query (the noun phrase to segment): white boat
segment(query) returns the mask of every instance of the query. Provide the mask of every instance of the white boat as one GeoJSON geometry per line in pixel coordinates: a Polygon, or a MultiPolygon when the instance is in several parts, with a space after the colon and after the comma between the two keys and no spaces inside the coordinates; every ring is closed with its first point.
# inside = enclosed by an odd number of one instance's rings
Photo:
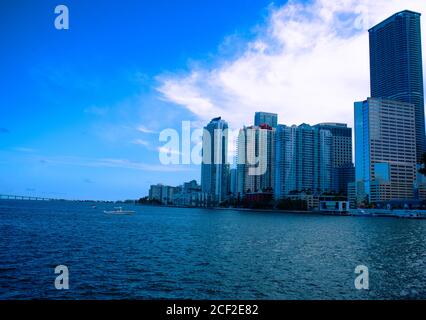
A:
{"type": "Polygon", "coordinates": [[[135,213],[135,211],[127,210],[123,210],[122,207],[115,207],[113,211],[105,211],[103,212],[107,214],[122,215],[131,215],[135,213]]]}

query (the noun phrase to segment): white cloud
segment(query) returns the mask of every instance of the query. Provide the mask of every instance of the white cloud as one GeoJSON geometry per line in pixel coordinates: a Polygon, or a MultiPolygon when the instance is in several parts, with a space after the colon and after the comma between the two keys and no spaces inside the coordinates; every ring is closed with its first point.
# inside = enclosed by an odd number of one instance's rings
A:
{"type": "Polygon", "coordinates": [[[23,147],[17,147],[13,149],[16,151],[26,153],[33,153],[37,151],[37,150],[31,148],[23,147]]]}
{"type": "Polygon", "coordinates": [[[147,141],[140,139],[136,139],[132,141],[132,144],[139,145],[147,147],[151,146],[149,145],[151,144],[147,141]]]}
{"type": "Polygon", "coordinates": [[[159,153],[162,153],[168,155],[182,155],[182,153],[178,150],[167,147],[158,147],[157,149],[159,153]]]}
{"type": "Polygon", "coordinates": [[[150,134],[157,133],[157,132],[146,127],[146,126],[141,125],[137,127],[137,131],[138,131],[142,133],[146,133],[150,134]]]}
{"type": "MultiPolygon", "coordinates": [[[[213,67],[201,67],[199,63],[185,74],[170,74],[159,76],[160,85],[157,89],[162,94],[164,99],[185,107],[205,122],[216,116],[221,116],[230,123],[232,130],[253,123],[254,111],[266,111],[279,113],[279,122],[290,125],[304,122],[313,124],[327,121],[353,123],[353,102],[365,99],[369,94],[369,67],[368,28],[398,11],[409,9],[426,14],[426,0],[378,0],[374,1],[362,0],[314,0],[305,5],[292,0],[280,8],[271,7],[269,16],[263,25],[258,27],[258,34],[246,44],[246,50],[238,56],[226,61],[219,54],[217,58],[218,63],[213,67]]],[[[423,17],[423,31],[426,22],[423,17]]]]}

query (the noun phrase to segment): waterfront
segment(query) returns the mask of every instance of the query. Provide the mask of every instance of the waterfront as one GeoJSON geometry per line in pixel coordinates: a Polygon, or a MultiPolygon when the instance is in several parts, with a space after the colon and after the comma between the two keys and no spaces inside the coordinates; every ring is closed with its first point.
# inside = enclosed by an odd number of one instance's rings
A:
{"type": "Polygon", "coordinates": [[[426,220],[344,217],[264,212],[247,212],[227,210],[189,209],[125,205],[126,209],[136,210],[134,216],[115,216],[103,214],[103,210],[113,208],[114,204],[97,204],[97,208],[92,208],[90,203],[62,202],[0,201],[0,299],[47,299],[159,299],[163,298],[204,299],[426,299],[426,220]],[[57,291],[54,286],[54,268],[61,264],[70,267],[70,291],[57,291]],[[359,291],[354,288],[355,270],[356,265],[367,265],[370,272],[370,291],[359,291]]]}

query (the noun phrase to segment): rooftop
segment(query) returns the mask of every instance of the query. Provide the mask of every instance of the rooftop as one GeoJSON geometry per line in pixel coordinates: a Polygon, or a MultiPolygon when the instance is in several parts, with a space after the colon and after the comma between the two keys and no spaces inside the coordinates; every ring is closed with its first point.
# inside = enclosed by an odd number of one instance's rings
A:
{"type": "Polygon", "coordinates": [[[408,10],[405,10],[394,14],[388,18],[369,29],[369,32],[375,31],[378,29],[382,28],[388,24],[394,21],[396,17],[407,15],[414,15],[421,16],[421,13],[416,12],[408,10]]]}

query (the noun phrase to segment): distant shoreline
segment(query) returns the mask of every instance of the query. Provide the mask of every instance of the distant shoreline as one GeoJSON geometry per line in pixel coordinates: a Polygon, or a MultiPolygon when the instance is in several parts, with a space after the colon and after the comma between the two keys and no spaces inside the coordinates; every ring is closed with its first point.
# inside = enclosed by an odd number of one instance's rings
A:
{"type": "Polygon", "coordinates": [[[339,212],[312,210],[307,211],[297,210],[262,209],[244,208],[234,208],[212,207],[199,207],[179,206],[169,205],[151,204],[132,202],[85,201],[73,200],[34,200],[12,199],[0,199],[0,201],[44,202],[69,202],[82,203],[113,204],[141,206],[146,207],[161,208],[194,209],[198,209],[222,211],[249,212],[256,213],[270,213],[287,214],[310,215],[324,216],[347,217],[361,217],[382,218],[386,217],[389,218],[412,219],[426,220],[426,210],[407,210],[397,209],[393,210],[381,209],[352,209],[347,212],[339,212]]]}
{"type": "MultiPolygon", "coordinates": [[[[238,208],[231,208],[213,207],[209,208],[201,207],[170,206],[166,205],[159,205],[137,204],[140,205],[150,207],[150,206],[155,207],[178,208],[183,209],[203,209],[207,210],[228,211],[244,212],[273,213],[292,214],[309,215],[325,216],[344,217],[355,217],[378,218],[388,218],[409,219],[413,219],[426,220],[426,211],[420,215],[399,215],[396,213],[406,212],[410,212],[414,214],[422,211],[418,210],[397,210],[375,209],[365,209],[361,210],[366,213],[359,214],[352,212],[339,213],[333,212],[314,210],[307,211],[295,210],[264,209],[238,208]]],[[[353,211],[358,211],[358,209],[353,209],[353,211]]]]}
{"type": "Polygon", "coordinates": [[[315,211],[289,210],[267,209],[263,209],[241,208],[235,208],[213,207],[194,207],[182,206],[166,205],[144,204],[137,204],[135,205],[150,207],[159,207],[172,208],[191,209],[195,209],[218,210],[225,211],[227,210],[245,212],[256,212],[283,213],[288,213],[309,214],[320,214],[320,211],[315,211]]]}

